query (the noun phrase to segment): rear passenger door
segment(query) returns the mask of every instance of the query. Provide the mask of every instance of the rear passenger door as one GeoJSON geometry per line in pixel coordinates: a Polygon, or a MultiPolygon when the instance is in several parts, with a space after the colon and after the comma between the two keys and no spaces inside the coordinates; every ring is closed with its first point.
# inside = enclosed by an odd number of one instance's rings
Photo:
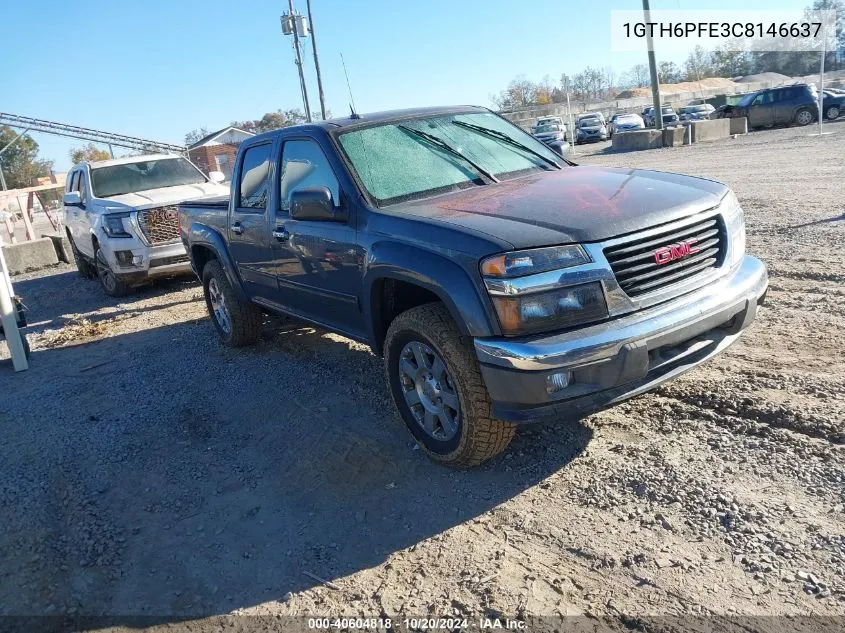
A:
{"type": "Polygon", "coordinates": [[[275,145],[273,140],[252,144],[244,149],[236,176],[233,180],[230,206],[231,212],[227,229],[229,249],[247,292],[252,297],[259,296],[274,298],[276,293],[275,277],[270,269],[271,260],[269,216],[275,145]]]}
{"type": "Polygon", "coordinates": [[[784,88],[774,91],[773,116],[773,123],[781,125],[790,123],[792,119],[793,97],[794,90],[791,88],[784,88]]]}

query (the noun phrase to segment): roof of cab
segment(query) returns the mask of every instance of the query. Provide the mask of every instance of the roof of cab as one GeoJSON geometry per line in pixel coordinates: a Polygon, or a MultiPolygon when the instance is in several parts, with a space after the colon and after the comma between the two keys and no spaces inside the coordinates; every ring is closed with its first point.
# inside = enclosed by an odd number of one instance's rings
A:
{"type": "Polygon", "coordinates": [[[303,124],[281,128],[263,133],[245,141],[251,144],[269,138],[273,138],[282,131],[300,130],[304,131],[318,129],[329,131],[368,125],[376,123],[387,123],[394,121],[447,114],[481,112],[490,112],[487,108],[476,106],[438,106],[431,107],[389,110],[363,114],[359,114],[354,118],[350,116],[303,124]]]}

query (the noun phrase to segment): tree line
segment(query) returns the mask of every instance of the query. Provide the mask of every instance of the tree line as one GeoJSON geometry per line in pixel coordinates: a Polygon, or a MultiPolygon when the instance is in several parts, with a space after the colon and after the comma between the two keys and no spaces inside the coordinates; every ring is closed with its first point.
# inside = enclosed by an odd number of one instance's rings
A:
{"type": "MultiPolygon", "coordinates": [[[[694,82],[713,77],[731,78],[764,72],[776,72],[791,76],[810,75],[819,71],[820,53],[811,51],[760,51],[738,50],[736,44],[727,44],[710,52],[697,46],[681,65],[671,61],[658,62],[657,74],[659,84],[694,82]]],[[[521,75],[512,80],[505,89],[491,96],[491,100],[500,111],[523,107],[565,102],[567,90],[571,99],[580,102],[611,100],[627,89],[651,87],[649,67],[640,62],[619,75],[611,67],[597,68],[589,66],[572,76],[563,74],[555,85],[548,75],[537,83],[521,75]]],[[[845,67],[841,52],[845,49],[845,0],[816,0],[807,10],[835,10],[837,15],[836,41],[840,52],[830,51],[825,60],[826,69],[833,70],[845,67]]]]}

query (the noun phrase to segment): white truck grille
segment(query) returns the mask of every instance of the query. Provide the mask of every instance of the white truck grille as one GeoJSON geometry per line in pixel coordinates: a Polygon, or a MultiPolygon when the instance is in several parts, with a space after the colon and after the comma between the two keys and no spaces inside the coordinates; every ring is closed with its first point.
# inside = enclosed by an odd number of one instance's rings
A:
{"type": "Polygon", "coordinates": [[[178,208],[174,205],[149,209],[138,212],[138,219],[139,225],[147,241],[152,245],[163,244],[179,240],[178,208]]]}

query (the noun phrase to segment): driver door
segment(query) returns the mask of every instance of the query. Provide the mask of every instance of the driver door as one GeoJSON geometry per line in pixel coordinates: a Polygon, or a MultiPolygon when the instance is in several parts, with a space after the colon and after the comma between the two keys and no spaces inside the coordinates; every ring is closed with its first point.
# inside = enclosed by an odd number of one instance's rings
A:
{"type": "Polygon", "coordinates": [[[360,309],[363,255],[356,242],[355,212],[342,194],[339,182],[325,153],[316,139],[300,137],[284,139],[280,169],[279,188],[272,244],[274,266],[281,303],[302,316],[350,334],[361,336],[364,332],[363,315],[360,309]],[[334,206],[347,205],[347,220],[341,222],[294,219],[290,214],[290,199],[293,191],[311,187],[326,187],[331,193],[334,206]]]}
{"type": "Polygon", "coordinates": [[[758,94],[754,99],[749,107],[748,114],[748,123],[750,127],[762,127],[774,125],[774,112],[773,93],[769,91],[758,94]]]}

